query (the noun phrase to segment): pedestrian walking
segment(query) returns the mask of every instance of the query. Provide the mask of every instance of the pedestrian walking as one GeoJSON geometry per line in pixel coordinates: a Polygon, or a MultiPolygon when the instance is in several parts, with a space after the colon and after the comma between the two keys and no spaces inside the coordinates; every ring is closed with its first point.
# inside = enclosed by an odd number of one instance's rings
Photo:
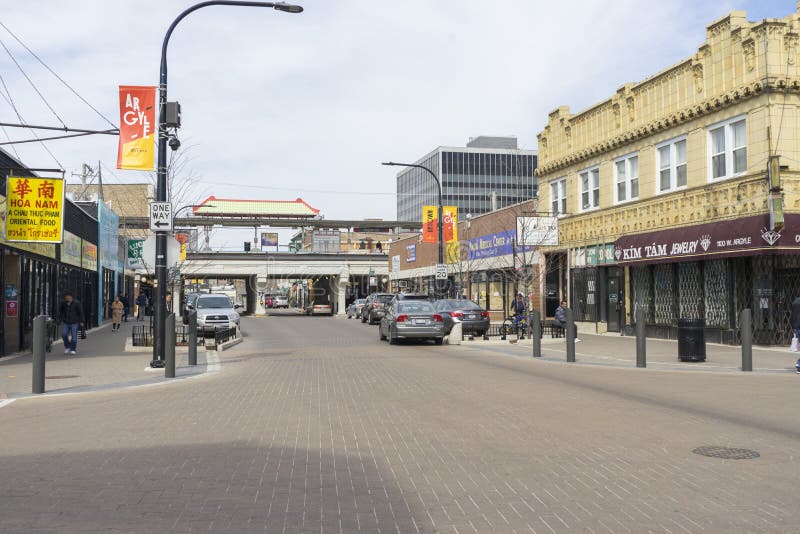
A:
{"type": "Polygon", "coordinates": [[[168,312],[169,313],[173,312],[172,311],[172,295],[168,293],[165,298],[165,305],[168,312]]]}
{"type": "MultiPolygon", "coordinates": [[[[792,343],[792,350],[796,351],[800,350],[798,346],[800,343],[800,295],[794,299],[791,305],[790,321],[794,336],[792,343]]],[[[800,357],[796,364],[796,372],[800,375],[800,357]]]]}
{"type": "Polygon", "coordinates": [[[145,315],[148,304],[148,298],[145,292],[141,291],[136,300],[136,304],[138,308],[137,313],[137,320],[141,321],[145,315]]]}
{"type": "Polygon", "coordinates": [[[124,306],[118,295],[113,302],[111,306],[112,314],[112,331],[114,332],[119,331],[121,321],[123,316],[124,310],[124,306]]]}
{"type": "Polygon", "coordinates": [[[123,311],[122,320],[123,322],[127,322],[128,317],[129,313],[129,301],[126,295],[120,295],[119,298],[120,301],[123,305],[123,311]]]}
{"type": "Polygon", "coordinates": [[[78,335],[78,328],[84,326],[84,315],[81,303],[74,299],[74,295],[70,292],[66,292],[59,309],[59,318],[62,324],[62,336],[65,354],[76,354],[78,335]]]}

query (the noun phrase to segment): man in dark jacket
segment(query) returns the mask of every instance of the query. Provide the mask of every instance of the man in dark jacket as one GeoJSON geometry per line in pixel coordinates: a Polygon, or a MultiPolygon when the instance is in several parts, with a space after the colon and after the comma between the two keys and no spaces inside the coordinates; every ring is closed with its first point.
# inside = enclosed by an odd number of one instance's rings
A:
{"type": "Polygon", "coordinates": [[[566,311],[568,306],[566,301],[562,301],[559,307],[555,310],[554,323],[557,326],[563,328],[565,327],[567,322],[566,311]]]}
{"type": "Polygon", "coordinates": [[[64,345],[64,354],[76,354],[78,332],[79,326],[83,326],[84,322],[84,313],[80,302],[76,300],[71,292],[66,292],[59,309],[59,318],[62,324],[62,337],[64,345]]]}

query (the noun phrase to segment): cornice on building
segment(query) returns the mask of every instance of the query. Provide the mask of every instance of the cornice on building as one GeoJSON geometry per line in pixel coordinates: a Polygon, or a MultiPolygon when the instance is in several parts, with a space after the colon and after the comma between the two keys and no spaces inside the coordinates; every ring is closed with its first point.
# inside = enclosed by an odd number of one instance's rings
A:
{"type": "Polygon", "coordinates": [[[689,121],[764,92],[800,92],[800,68],[797,57],[800,40],[800,14],[794,13],[782,19],[768,19],[758,22],[747,22],[744,11],[735,11],[707,26],[706,41],[694,55],[642,81],[623,85],[611,97],[575,114],[571,114],[568,106],[561,106],[549,113],[547,126],[537,135],[539,146],[539,164],[535,175],[542,176],[626,144],[689,121]]]}

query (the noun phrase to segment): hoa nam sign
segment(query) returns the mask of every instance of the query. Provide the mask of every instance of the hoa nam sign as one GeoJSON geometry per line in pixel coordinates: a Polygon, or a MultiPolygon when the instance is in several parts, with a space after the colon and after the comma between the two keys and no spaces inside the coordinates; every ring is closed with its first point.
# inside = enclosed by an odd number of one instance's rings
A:
{"type": "Polygon", "coordinates": [[[7,177],[7,193],[5,231],[7,241],[15,242],[61,243],[63,238],[63,217],[64,195],[63,179],[28,177],[7,177]]]}
{"type": "Polygon", "coordinates": [[[764,251],[778,251],[800,247],[800,215],[787,214],[785,228],[779,231],[768,230],[769,219],[768,215],[763,215],[710,223],[622,237],[615,242],[614,257],[619,263],[653,263],[665,261],[675,261],[704,256],[725,257],[754,254],[764,251]]]}

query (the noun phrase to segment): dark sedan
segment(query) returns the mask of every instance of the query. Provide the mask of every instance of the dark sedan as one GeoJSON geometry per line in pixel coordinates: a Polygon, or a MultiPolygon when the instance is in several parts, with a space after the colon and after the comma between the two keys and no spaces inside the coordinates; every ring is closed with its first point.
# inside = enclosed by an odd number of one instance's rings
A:
{"type": "Polygon", "coordinates": [[[435,302],[436,311],[443,317],[445,333],[449,334],[455,323],[462,323],[462,331],[464,334],[471,333],[480,336],[484,335],[489,328],[490,324],[489,312],[472,301],[464,299],[443,299],[435,302]]]}

